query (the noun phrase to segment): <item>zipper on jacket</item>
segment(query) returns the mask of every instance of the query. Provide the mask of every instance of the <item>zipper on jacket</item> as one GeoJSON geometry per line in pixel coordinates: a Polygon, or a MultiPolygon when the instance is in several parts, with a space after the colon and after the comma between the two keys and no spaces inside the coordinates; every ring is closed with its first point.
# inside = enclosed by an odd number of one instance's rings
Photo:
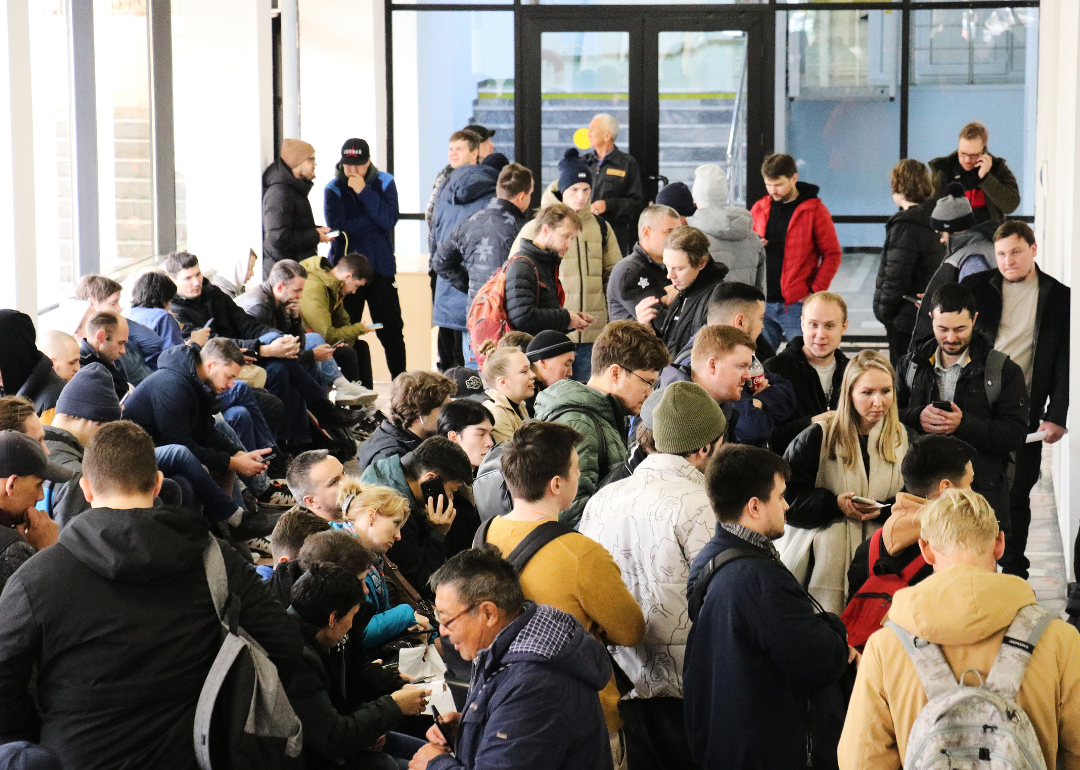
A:
{"type": "Polygon", "coordinates": [[[811,732],[811,703],[809,695],[807,697],[807,712],[808,718],[806,732],[806,767],[813,767],[812,752],[813,744],[811,732]]]}

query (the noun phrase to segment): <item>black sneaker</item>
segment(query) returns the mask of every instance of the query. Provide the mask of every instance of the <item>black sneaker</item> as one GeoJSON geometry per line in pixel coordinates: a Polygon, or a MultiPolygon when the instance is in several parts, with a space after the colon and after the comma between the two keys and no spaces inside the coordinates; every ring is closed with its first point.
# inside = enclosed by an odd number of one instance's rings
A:
{"type": "Polygon", "coordinates": [[[261,494],[255,497],[259,507],[284,508],[290,508],[298,504],[294,496],[293,496],[287,486],[272,480],[266,490],[261,494]]]}

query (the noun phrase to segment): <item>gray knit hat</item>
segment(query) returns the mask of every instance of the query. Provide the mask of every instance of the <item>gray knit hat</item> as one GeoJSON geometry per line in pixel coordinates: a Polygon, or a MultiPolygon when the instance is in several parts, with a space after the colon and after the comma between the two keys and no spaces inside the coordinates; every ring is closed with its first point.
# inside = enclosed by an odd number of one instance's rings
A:
{"type": "Polygon", "coordinates": [[[656,407],[660,402],[666,389],[659,389],[653,391],[646,399],[640,408],[638,417],[641,423],[649,430],[653,430],[654,422],[654,411],[656,407]]]}
{"type": "Polygon", "coordinates": [[[653,411],[653,433],[657,451],[666,454],[682,454],[695,451],[716,441],[726,431],[727,421],[719,406],[702,387],[693,382],[677,381],[664,388],[660,402],[653,411]]]}
{"type": "Polygon", "coordinates": [[[964,187],[959,183],[953,182],[948,185],[946,196],[938,200],[931,215],[931,224],[936,231],[954,233],[969,229],[976,224],[971,204],[965,196],[964,187]]]}
{"type": "Polygon", "coordinates": [[[102,363],[95,362],[81,368],[63,388],[56,404],[56,412],[62,414],[95,422],[104,423],[121,420],[122,415],[121,408],[115,389],[113,377],[102,363]]]}

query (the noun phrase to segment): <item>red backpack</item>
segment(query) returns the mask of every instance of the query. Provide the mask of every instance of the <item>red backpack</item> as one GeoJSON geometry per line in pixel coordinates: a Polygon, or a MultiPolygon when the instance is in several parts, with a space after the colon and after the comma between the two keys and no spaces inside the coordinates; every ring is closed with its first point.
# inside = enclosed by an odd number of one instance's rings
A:
{"type": "Polygon", "coordinates": [[[878,529],[870,539],[868,567],[869,577],[843,611],[841,618],[848,631],[848,643],[861,652],[871,634],[880,629],[883,621],[888,613],[894,596],[897,591],[908,586],[910,582],[927,563],[921,553],[898,574],[876,574],[874,568],[881,555],[883,529],[878,529]]]}
{"type": "MultiPolygon", "coordinates": [[[[525,254],[519,253],[508,260],[485,282],[476,295],[468,311],[467,324],[471,346],[478,364],[482,365],[490,351],[484,349],[485,344],[489,342],[496,346],[506,333],[514,330],[509,320],[505,307],[506,273],[511,263],[518,259],[523,258],[529,261],[536,273],[537,283],[537,299],[539,303],[540,277],[535,262],[525,254]]],[[[556,273],[556,280],[560,306],[562,305],[564,294],[556,273]]]]}

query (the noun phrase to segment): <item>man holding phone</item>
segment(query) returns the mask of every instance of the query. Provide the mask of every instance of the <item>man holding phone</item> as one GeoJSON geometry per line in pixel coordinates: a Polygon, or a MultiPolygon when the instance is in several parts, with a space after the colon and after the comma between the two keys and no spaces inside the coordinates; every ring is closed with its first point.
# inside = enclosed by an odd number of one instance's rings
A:
{"type": "Polygon", "coordinates": [[[950,182],[957,182],[962,184],[975,216],[976,223],[993,220],[999,223],[1020,205],[1020,193],[1016,179],[1003,158],[992,156],[988,151],[988,131],[983,123],[971,122],[964,126],[959,135],[958,150],[947,156],[931,160],[929,164],[936,199],[944,196],[950,182]]]}
{"type": "Polygon", "coordinates": [[[971,445],[978,452],[973,461],[974,477],[972,488],[988,499],[1004,532],[1009,533],[1009,484],[1005,473],[1009,453],[1022,447],[1027,430],[1028,396],[1022,369],[1004,354],[992,349],[992,343],[974,330],[977,317],[974,298],[968,287],[950,282],[939,288],[930,300],[934,337],[917,345],[916,349],[902,358],[897,372],[899,413],[901,421],[919,433],[953,435],[971,445]]]}

